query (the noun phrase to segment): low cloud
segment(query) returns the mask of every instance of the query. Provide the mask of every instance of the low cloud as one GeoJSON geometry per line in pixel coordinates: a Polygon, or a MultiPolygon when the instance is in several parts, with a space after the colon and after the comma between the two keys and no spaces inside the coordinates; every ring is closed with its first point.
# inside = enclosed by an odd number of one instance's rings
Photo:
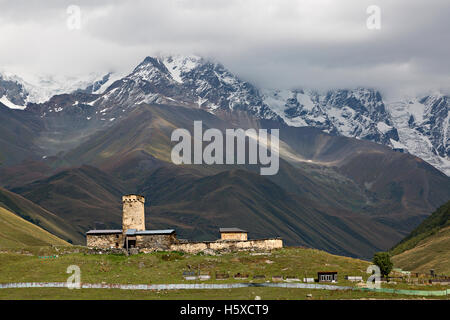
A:
{"type": "Polygon", "coordinates": [[[197,54],[216,59],[241,77],[263,87],[277,87],[284,88],[307,87],[323,89],[362,86],[378,88],[389,94],[422,92],[431,89],[448,89],[450,77],[450,42],[448,38],[450,27],[450,4],[445,0],[426,1],[386,0],[376,2],[361,0],[334,1],[330,0],[251,0],[239,1],[235,0],[109,1],[0,1],[0,46],[2,50],[0,65],[3,70],[20,73],[75,75],[113,71],[128,72],[147,55],[166,54],[197,54]],[[381,29],[369,30],[366,25],[367,9],[370,5],[377,5],[381,10],[381,29]],[[81,29],[71,30],[67,27],[67,7],[77,5],[81,11],[81,29]]]}

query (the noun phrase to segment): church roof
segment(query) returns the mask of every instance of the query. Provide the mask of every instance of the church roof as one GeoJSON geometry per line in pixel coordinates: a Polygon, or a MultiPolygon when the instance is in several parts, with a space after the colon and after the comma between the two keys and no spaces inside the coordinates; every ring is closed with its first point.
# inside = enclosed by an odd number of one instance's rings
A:
{"type": "Polygon", "coordinates": [[[85,234],[121,234],[122,232],[122,230],[115,229],[117,230],[90,230],[85,234]]]}
{"type": "Polygon", "coordinates": [[[135,229],[128,229],[126,233],[127,236],[144,235],[152,235],[171,234],[175,232],[175,230],[173,229],[155,230],[148,230],[138,231],[135,229]]]}
{"type": "Polygon", "coordinates": [[[236,228],[221,228],[219,229],[220,233],[248,233],[247,231],[242,229],[236,228]]]}

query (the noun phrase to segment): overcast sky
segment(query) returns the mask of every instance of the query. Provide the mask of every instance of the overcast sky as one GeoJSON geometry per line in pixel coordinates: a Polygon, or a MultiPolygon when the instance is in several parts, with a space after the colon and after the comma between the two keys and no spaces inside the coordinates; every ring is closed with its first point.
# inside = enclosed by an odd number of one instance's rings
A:
{"type": "Polygon", "coordinates": [[[433,89],[449,90],[450,84],[450,0],[444,0],[272,0],[154,0],[106,1],[96,0],[48,1],[0,0],[0,69],[21,74],[52,74],[78,76],[82,74],[129,71],[148,55],[167,54],[195,54],[214,58],[242,78],[263,87],[282,88],[308,87],[321,89],[366,86],[382,89],[386,94],[417,92],[433,89]],[[366,10],[371,4],[381,8],[380,29],[368,29],[366,22],[370,15],[366,10]],[[73,29],[73,14],[66,12],[72,4],[81,9],[81,29],[73,29]]]}

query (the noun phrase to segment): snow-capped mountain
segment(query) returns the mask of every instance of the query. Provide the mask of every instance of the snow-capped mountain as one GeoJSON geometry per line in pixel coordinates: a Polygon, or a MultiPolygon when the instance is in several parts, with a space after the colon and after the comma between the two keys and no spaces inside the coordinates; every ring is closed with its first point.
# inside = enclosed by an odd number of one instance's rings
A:
{"type": "Polygon", "coordinates": [[[110,72],[100,77],[101,78],[97,77],[99,79],[93,78],[91,79],[93,80],[88,80],[81,84],[73,91],[80,92],[96,94],[100,94],[104,93],[106,89],[116,81],[122,78],[123,77],[119,74],[110,72]]]}
{"type": "Polygon", "coordinates": [[[118,104],[125,108],[141,103],[159,103],[178,104],[203,108],[211,112],[215,112],[219,110],[243,110],[259,117],[270,119],[278,119],[277,115],[264,103],[256,88],[249,83],[241,80],[221,65],[196,56],[167,56],[158,58],[148,57],[141,63],[128,75],[112,84],[97,103],[107,108],[118,104]]]}
{"type": "Polygon", "coordinates": [[[387,112],[380,93],[371,89],[358,88],[354,90],[336,90],[323,93],[307,90],[263,90],[264,102],[291,126],[312,126],[317,127],[329,133],[373,141],[391,146],[399,139],[397,131],[393,126],[391,119],[387,112]]]}
{"type": "Polygon", "coordinates": [[[0,98],[3,104],[13,109],[25,109],[28,103],[43,103],[47,101],[52,97],[59,94],[70,93],[79,90],[92,93],[101,93],[107,86],[111,79],[117,80],[117,77],[111,73],[101,76],[97,74],[91,74],[82,79],[74,77],[60,77],[48,75],[46,76],[39,76],[27,75],[25,77],[11,74],[7,72],[0,72],[0,98]]]}
{"type": "Polygon", "coordinates": [[[440,94],[435,94],[419,98],[405,99],[387,104],[392,120],[399,133],[399,144],[395,147],[407,149],[411,153],[423,159],[450,176],[450,97],[440,94]]]}
{"type": "Polygon", "coordinates": [[[9,75],[0,76],[0,102],[11,108],[24,109],[26,105],[32,103],[31,112],[38,112],[41,117],[59,116],[65,115],[66,119],[76,114],[81,120],[99,123],[106,126],[122,117],[126,109],[135,107],[139,103],[173,104],[196,108],[201,108],[216,114],[225,111],[243,111],[260,118],[279,121],[290,126],[313,126],[331,134],[368,140],[389,146],[397,150],[411,153],[425,160],[450,176],[449,125],[449,107],[450,97],[438,94],[417,98],[404,98],[398,101],[386,103],[378,90],[364,88],[331,90],[326,92],[299,89],[295,90],[259,89],[248,82],[242,80],[219,63],[197,56],[161,56],[145,58],[132,72],[125,76],[105,72],[104,76],[90,75],[83,79],[65,79],[54,77],[36,78],[32,81],[9,75]],[[63,97],[54,95],[62,93],[73,93],[63,97]]]}
{"type": "Polygon", "coordinates": [[[0,74],[0,102],[6,106],[12,109],[18,109],[22,110],[25,109],[29,94],[17,77],[4,75],[0,74]]]}
{"type": "Polygon", "coordinates": [[[387,145],[397,150],[408,152],[425,160],[448,175],[450,175],[450,123],[450,97],[440,94],[431,95],[418,98],[405,98],[399,101],[386,103],[379,92],[372,89],[359,88],[352,90],[337,90],[321,93],[309,90],[263,90],[264,102],[291,126],[312,126],[320,128],[327,132],[360,139],[364,139],[387,145]]]}

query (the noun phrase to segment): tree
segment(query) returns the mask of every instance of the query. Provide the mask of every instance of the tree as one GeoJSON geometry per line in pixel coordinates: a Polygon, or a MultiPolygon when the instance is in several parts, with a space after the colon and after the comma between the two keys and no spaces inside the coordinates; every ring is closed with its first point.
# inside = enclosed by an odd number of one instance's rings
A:
{"type": "Polygon", "coordinates": [[[391,271],[393,267],[393,263],[390,259],[390,254],[387,252],[377,252],[379,253],[375,253],[373,259],[373,263],[379,267],[382,276],[388,276],[391,271]]]}

